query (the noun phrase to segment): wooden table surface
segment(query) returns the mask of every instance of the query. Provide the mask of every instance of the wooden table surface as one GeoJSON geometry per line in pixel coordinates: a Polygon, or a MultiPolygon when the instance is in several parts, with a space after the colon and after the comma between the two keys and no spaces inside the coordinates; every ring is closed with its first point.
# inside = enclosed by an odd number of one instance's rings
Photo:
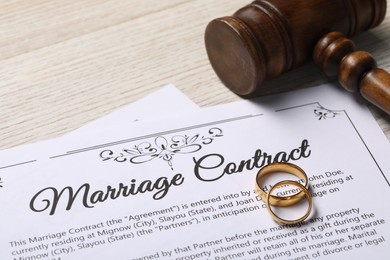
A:
{"type": "MultiPolygon", "coordinates": [[[[247,0],[228,1],[224,0],[147,0],[58,0],[54,1],[42,0],[1,0],[0,5],[0,149],[6,148],[56,137],[69,132],[93,120],[103,116],[152,92],[168,83],[173,83],[190,98],[199,105],[203,107],[234,101],[240,99],[222,85],[210,67],[204,47],[203,36],[205,27],[211,19],[226,15],[230,15],[239,8],[251,2],[247,0]]],[[[358,47],[371,52],[377,60],[380,67],[390,70],[390,19],[388,14],[383,24],[354,38],[358,47]]],[[[310,87],[328,81],[312,64],[308,64],[265,85],[265,94],[282,92],[296,88],[310,87]]],[[[390,141],[390,117],[375,108],[369,107],[385,133],[390,141]]]]}

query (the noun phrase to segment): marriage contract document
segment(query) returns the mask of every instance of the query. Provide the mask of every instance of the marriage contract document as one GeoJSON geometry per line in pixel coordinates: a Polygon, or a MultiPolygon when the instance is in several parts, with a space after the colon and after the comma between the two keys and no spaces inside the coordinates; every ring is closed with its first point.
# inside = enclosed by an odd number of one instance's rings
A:
{"type": "Polygon", "coordinates": [[[366,259],[371,256],[380,259],[388,257],[390,229],[390,210],[385,201],[390,195],[389,170],[389,143],[365,107],[353,97],[328,85],[251,101],[245,101],[216,107],[171,120],[167,119],[157,122],[140,122],[135,125],[118,128],[70,143],[65,140],[42,146],[34,153],[37,159],[8,165],[6,160],[2,160],[0,191],[0,249],[0,259],[260,259],[366,259]],[[280,225],[272,220],[255,190],[255,175],[260,168],[272,162],[288,162],[296,164],[305,170],[309,178],[314,210],[305,222],[295,225],[280,225]]]}

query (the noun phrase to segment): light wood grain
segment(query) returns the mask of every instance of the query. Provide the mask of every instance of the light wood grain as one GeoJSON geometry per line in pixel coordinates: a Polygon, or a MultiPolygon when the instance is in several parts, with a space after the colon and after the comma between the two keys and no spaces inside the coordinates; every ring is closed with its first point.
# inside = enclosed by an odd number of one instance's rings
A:
{"type": "MultiPolygon", "coordinates": [[[[1,113],[0,136],[0,149],[60,136],[77,128],[90,121],[105,115],[124,105],[128,104],[168,83],[173,83],[196,103],[205,107],[241,99],[222,86],[210,66],[204,49],[203,36],[206,24],[213,18],[231,14],[250,1],[171,0],[167,1],[114,0],[52,1],[3,0],[0,4],[0,109],[1,113]]],[[[295,88],[311,87],[328,80],[311,63],[265,84],[264,94],[283,92],[295,88]]],[[[379,27],[359,35],[354,39],[359,48],[366,49],[372,53],[381,67],[390,70],[390,18],[387,17],[384,23],[379,27]]],[[[389,139],[390,139],[390,118],[375,108],[369,107],[389,139]]]]}

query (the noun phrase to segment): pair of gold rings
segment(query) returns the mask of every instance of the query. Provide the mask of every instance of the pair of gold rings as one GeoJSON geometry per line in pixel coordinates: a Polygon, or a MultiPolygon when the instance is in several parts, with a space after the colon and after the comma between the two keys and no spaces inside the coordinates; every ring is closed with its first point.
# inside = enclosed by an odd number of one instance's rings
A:
{"type": "Polygon", "coordinates": [[[278,222],[282,224],[297,224],[303,221],[310,215],[312,208],[313,204],[311,196],[309,190],[309,183],[308,178],[306,174],[301,168],[294,164],[288,163],[271,163],[260,169],[257,174],[256,179],[256,189],[260,197],[265,203],[268,211],[273,219],[278,222]],[[309,204],[307,210],[305,214],[301,217],[297,219],[290,220],[281,218],[272,210],[271,206],[285,207],[294,205],[301,201],[305,196],[309,204]],[[268,193],[262,188],[264,181],[269,174],[278,173],[283,173],[288,173],[294,175],[303,181],[303,185],[296,181],[288,180],[281,181],[272,186],[268,193]],[[297,187],[299,191],[289,196],[281,196],[271,195],[276,188],[285,186],[289,185],[297,187]]]}

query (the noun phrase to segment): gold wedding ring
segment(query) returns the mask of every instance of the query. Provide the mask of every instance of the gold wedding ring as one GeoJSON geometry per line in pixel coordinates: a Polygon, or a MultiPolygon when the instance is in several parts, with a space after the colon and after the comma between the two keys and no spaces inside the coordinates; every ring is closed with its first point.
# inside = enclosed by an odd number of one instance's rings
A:
{"type": "MultiPolygon", "coordinates": [[[[261,199],[265,202],[267,198],[267,192],[262,189],[262,184],[265,177],[273,173],[288,173],[294,175],[299,178],[303,180],[305,190],[309,190],[309,185],[308,178],[305,172],[301,168],[296,165],[289,163],[272,163],[267,165],[259,170],[256,176],[256,189],[261,199]]],[[[305,197],[305,192],[302,188],[299,192],[290,196],[279,196],[269,195],[269,204],[273,206],[282,206],[282,207],[294,205],[300,201],[305,197]]]]}
{"type": "Polygon", "coordinates": [[[286,180],[277,183],[273,186],[267,194],[266,197],[265,201],[267,209],[273,219],[278,222],[282,224],[297,224],[303,221],[310,215],[312,208],[312,199],[310,194],[307,188],[301,184],[297,182],[290,180],[286,180]],[[297,219],[292,220],[288,220],[281,218],[274,213],[272,209],[270,204],[272,196],[271,193],[278,187],[282,186],[285,185],[290,185],[295,186],[301,189],[301,191],[307,199],[309,204],[308,208],[305,214],[301,217],[297,219]]]}

